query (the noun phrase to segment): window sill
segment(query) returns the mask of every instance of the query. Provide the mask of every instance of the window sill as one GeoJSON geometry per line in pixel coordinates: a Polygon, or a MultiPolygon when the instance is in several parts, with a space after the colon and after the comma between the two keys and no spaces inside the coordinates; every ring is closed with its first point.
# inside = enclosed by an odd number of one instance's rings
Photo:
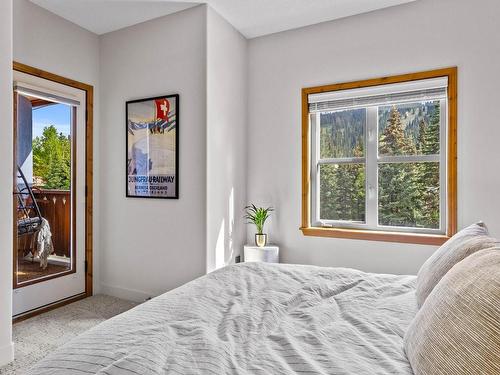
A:
{"type": "Polygon", "coordinates": [[[372,231],[355,229],[333,228],[309,227],[302,227],[300,229],[305,236],[328,237],[360,240],[377,241],[403,243],[429,245],[441,245],[449,239],[450,237],[443,235],[422,234],[398,232],[372,231]]]}

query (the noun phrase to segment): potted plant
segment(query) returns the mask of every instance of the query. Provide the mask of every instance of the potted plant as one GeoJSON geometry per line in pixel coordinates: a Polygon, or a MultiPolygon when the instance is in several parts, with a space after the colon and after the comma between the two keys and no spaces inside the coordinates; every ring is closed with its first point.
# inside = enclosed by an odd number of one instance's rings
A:
{"type": "Polygon", "coordinates": [[[244,218],[248,220],[247,224],[253,224],[256,226],[257,232],[255,235],[255,244],[259,247],[264,247],[267,242],[267,235],[263,231],[266,220],[271,216],[271,212],[275,210],[271,207],[264,208],[262,207],[257,207],[253,204],[245,207],[246,216],[245,214],[244,218]]]}

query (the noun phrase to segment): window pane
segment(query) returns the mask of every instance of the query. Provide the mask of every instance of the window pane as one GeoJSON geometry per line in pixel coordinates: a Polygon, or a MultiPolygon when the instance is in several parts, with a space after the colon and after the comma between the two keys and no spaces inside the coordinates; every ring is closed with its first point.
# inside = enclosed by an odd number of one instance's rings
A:
{"type": "Polygon", "coordinates": [[[365,141],[366,109],[361,109],[347,110],[341,111],[320,113],[320,158],[326,158],[359,157],[364,157],[365,141]]]}
{"type": "Polygon", "coordinates": [[[19,94],[17,98],[16,146],[18,150],[16,163],[19,167],[16,175],[15,184],[17,215],[16,229],[17,251],[15,257],[15,275],[17,284],[22,285],[29,282],[37,282],[44,278],[66,273],[72,269],[72,260],[75,255],[71,240],[74,235],[70,224],[74,219],[71,195],[73,156],[73,128],[76,122],[72,106],[47,101],[41,105],[36,98],[19,94]]]}
{"type": "Polygon", "coordinates": [[[320,166],[320,219],[325,220],[341,220],[357,222],[365,222],[365,164],[329,164],[320,166]]]}
{"type": "Polygon", "coordinates": [[[426,155],[439,154],[440,132],[440,105],[439,101],[431,102],[409,103],[390,106],[383,106],[379,107],[378,115],[379,127],[379,154],[384,156],[393,155],[426,155]]]}
{"type": "Polygon", "coordinates": [[[379,164],[379,225],[428,228],[429,229],[439,229],[439,199],[440,195],[439,182],[439,163],[435,162],[427,163],[389,163],[379,164]]]}

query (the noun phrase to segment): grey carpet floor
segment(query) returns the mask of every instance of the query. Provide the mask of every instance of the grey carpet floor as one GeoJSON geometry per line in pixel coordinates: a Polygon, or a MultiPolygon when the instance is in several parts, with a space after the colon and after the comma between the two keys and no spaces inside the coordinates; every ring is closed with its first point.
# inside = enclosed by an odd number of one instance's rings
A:
{"type": "Polygon", "coordinates": [[[0,375],[22,375],[36,362],[64,343],[83,332],[106,320],[135,306],[134,302],[127,301],[104,295],[97,295],[48,312],[13,325],[13,339],[15,346],[15,361],[0,369],[0,375]]]}

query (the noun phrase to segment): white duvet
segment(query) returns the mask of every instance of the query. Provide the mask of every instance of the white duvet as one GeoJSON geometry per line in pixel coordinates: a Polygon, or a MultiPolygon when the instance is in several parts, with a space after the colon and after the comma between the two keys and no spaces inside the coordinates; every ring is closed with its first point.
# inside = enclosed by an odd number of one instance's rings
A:
{"type": "Polygon", "coordinates": [[[312,374],[413,374],[403,350],[403,334],[416,312],[414,290],[416,277],[372,274],[350,269],[256,263],[246,263],[221,269],[156,298],[97,326],[62,347],[37,364],[30,374],[312,374]]]}

